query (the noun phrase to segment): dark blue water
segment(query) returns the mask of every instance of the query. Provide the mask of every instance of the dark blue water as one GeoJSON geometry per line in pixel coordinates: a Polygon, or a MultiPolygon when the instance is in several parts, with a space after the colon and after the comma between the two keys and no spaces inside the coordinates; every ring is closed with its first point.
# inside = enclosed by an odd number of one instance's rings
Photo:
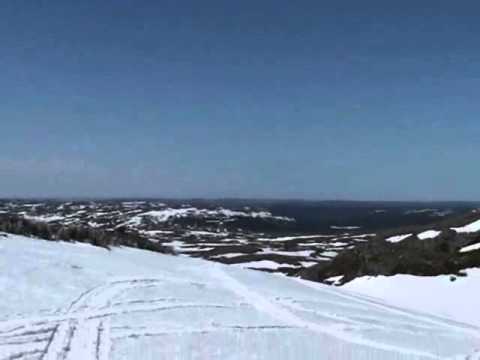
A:
{"type": "Polygon", "coordinates": [[[258,200],[192,200],[188,201],[195,206],[221,206],[229,208],[241,208],[246,206],[269,210],[275,215],[291,217],[297,220],[290,230],[302,232],[314,232],[329,233],[341,231],[332,229],[332,227],[344,227],[353,226],[360,227],[361,231],[370,232],[413,225],[423,225],[436,223],[450,217],[457,216],[480,206],[480,203],[454,202],[373,202],[339,201],[258,200]]]}

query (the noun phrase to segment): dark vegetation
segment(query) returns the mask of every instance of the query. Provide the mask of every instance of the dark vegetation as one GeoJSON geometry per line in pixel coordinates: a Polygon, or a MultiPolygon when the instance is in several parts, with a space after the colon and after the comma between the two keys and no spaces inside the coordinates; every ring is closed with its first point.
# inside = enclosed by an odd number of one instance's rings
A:
{"type": "Polygon", "coordinates": [[[161,245],[150,241],[136,232],[124,228],[120,228],[113,230],[106,230],[93,228],[85,225],[75,225],[49,224],[42,222],[36,222],[16,215],[6,214],[0,214],[0,231],[2,232],[39,238],[47,240],[58,241],[66,241],[88,243],[95,246],[103,247],[109,249],[110,246],[126,246],[163,253],[171,253],[170,249],[161,245]]]}
{"type": "Polygon", "coordinates": [[[301,271],[300,276],[306,279],[323,282],[330,277],[344,275],[340,283],[346,283],[357,277],[382,275],[389,276],[397,274],[408,274],[422,276],[433,276],[443,274],[456,274],[461,276],[463,269],[480,266],[480,250],[460,254],[459,250],[463,247],[480,242],[480,233],[457,233],[449,228],[454,227],[459,227],[478,220],[480,214],[476,212],[470,212],[462,216],[447,219],[433,227],[417,226],[410,226],[380,233],[369,242],[361,244],[353,249],[342,252],[331,263],[322,263],[301,271]],[[443,231],[437,238],[421,240],[416,236],[421,232],[432,229],[443,231]],[[413,233],[410,237],[398,243],[392,243],[385,241],[389,236],[413,233]]]}

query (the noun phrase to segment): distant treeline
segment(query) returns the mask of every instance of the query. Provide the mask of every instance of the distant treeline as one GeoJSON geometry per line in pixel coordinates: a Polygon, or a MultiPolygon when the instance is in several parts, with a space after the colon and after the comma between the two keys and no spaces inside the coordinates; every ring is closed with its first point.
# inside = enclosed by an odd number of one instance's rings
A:
{"type": "Polygon", "coordinates": [[[39,238],[54,241],[67,241],[87,243],[108,249],[112,246],[126,246],[158,252],[165,253],[170,253],[169,248],[153,242],[133,231],[129,231],[128,228],[123,227],[113,230],[107,230],[95,228],[85,225],[80,225],[76,224],[72,225],[50,224],[43,222],[32,221],[16,215],[6,214],[0,214],[0,232],[2,232],[39,238]]]}

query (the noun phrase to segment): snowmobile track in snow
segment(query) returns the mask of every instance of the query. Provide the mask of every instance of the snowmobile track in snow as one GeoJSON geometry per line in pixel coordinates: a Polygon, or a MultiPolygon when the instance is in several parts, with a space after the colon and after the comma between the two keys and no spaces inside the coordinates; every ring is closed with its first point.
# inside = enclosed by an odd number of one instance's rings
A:
{"type": "MultiPolygon", "coordinates": [[[[150,285],[161,280],[151,279],[134,279],[128,280],[115,281],[87,290],[76,299],[59,315],[42,316],[30,318],[24,318],[0,322],[0,360],[26,359],[32,357],[42,360],[54,360],[87,359],[105,360],[109,359],[110,343],[110,326],[107,317],[130,312],[128,308],[124,308],[119,311],[101,311],[101,309],[109,309],[124,305],[123,303],[116,303],[111,307],[111,300],[119,293],[145,284],[150,285]]],[[[133,312],[143,310],[138,306],[141,301],[136,301],[137,308],[129,309],[133,312]]],[[[148,307],[144,311],[156,310],[148,307]]]]}
{"type": "MultiPolygon", "coordinates": [[[[145,288],[157,286],[166,281],[176,279],[129,279],[127,280],[116,280],[90,289],[82,293],[63,310],[51,313],[44,316],[18,318],[11,320],[0,321],[0,360],[21,360],[33,358],[40,360],[62,360],[85,359],[108,360],[112,341],[111,331],[109,319],[113,316],[125,315],[135,313],[164,311],[194,308],[233,309],[234,307],[221,304],[209,303],[189,303],[176,298],[162,298],[146,300],[138,300],[114,301],[120,294],[140,287],[145,288]]],[[[138,333],[128,333],[125,337],[153,336],[161,334],[155,331],[146,331],[138,333]]],[[[189,283],[194,287],[201,284],[189,283]]]]}
{"type": "MultiPolygon", "coordinates": [[[[304,318],[301,313],[308,313],[339,322],[352,329],[365,327],[365,323],[352,318],[342,317],[337,314],[310,308],[307,300],[276,297],[271,299],[259,293],[242,281],[230,275],[228,271],[216,265],[211,271],[213,276],[230,292],[243,301],[238,304],[199,303],[173,297],[156,297],[148,299],[125,298],[121,296],[139,288],[157,287],[166,282],[176,282],[174,278],[157,279],[139,278],[112,281],[90,289],[82,293],[62,310],[48,313],[43,312],[37,316],[16,318],[9,320],[0,321],[0,360],[69,360],[82,359],[109,360],[113,341],[128,338],[152,337],[188,334],[203,334],[219,332],[230,332],[259,331],[263,332],[289,330],[307,330],[322,338],[335,338],[377,349],[426,358],[438,358],[435,354],[386,344],[360,337],[347,333],[342,324],[335,326],[321,326],[304,318]],[[138,313],[147,313],[186,309],[217,309],[234,310],[239,306],[247,306],[267,315],[273,320],[274,324],[243,325],[239,324],[215,324],[206,327],[171,329],[148,327],[110,326],[110,320],[114,317],[138,313]]],[[[442,323],[436,320],[418,315],[409,315],[422,323],[424,330],[428,330],[429,325],[440,325],[453,330],[455,325],[442,323]]],[[[353,301],[353,306],[363,307],[367,301],[359,297],[343,294],[337,294],[340,299],[344,298],[353,301]]],[[[375,307],[395,313],[404,313],[398,309],[387,308],[378,302],[375,307]]],[[[388,326],[369,324],[369,328],[378,328],[389,332],[388,326]]],[[[187,282],[189,286],[202,287],[206,285],[191,282],[187,282]]],[[[397,320],[389,326],[402,327],[402,322],[397,320]]],[[[405,327],[401,331],[409,331],[405,327]]]]}

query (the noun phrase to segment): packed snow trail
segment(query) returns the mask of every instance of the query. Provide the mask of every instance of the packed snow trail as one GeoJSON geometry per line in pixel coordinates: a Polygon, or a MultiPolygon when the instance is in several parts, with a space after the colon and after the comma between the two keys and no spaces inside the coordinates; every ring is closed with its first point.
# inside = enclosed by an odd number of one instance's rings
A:
{"type": "Polygon", "coordinates": [[[385,304],[330,287],[193,259],[161,255],[134,249],[120,248],[107,251],[89,246],[33,240],[17,236],[10,236],[0,241],[0,292],[0,360],[28,359],[47,360],[214,359],[365,359],[461,359],[474,358],[480,348],[480,333],[476,328],[411,311],[391,307],[385,304]]]}

